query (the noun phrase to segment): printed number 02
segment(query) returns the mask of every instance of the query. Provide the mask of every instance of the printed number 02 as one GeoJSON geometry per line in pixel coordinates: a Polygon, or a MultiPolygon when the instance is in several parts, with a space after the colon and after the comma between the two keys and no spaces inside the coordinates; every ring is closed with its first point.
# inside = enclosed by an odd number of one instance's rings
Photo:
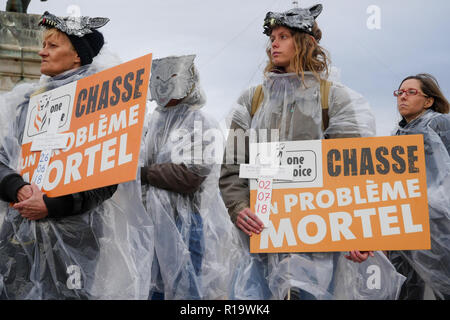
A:
{"type": "Polygon", "coordinates": [[[271,182],[269,181],[260,181],[258,185],[259,188],[262,189],[270,189],[270,186],[271,182]]]}

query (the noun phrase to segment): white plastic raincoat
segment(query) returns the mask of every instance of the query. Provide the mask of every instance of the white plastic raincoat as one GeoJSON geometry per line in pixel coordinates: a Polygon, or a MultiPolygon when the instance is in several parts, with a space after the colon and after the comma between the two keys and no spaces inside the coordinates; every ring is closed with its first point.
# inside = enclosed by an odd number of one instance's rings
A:
{"type": "Polygon", "coordinates": [[[241,245],[236,228],[230,221],[218,189],[218,182],[221,158],[223,151],[223,136],[216,123],[199,109],[205,104],[205,96],[199,85],[198,73],[193,63],[194,56],[160,58],[153,61],[150,85],[153,99],[159,104],[149,118],[145,147],[145,159],[143,171],[152,172],[153,179],[146,186],[146,207],[155,227],[155,262],[152,269],[152,297],[154,292],[164,295],[164,299],[224,299],[233,298],[232,283],[236,276],[236,265],[251,258],[241,245]],[[195,177],[196,187],[186,184],[187,176],[195,177]],[[165,106],[173,99],[181,100],[176,106],[165,106]],[[182,188],[174,181],[178,181],[182,188]]]}

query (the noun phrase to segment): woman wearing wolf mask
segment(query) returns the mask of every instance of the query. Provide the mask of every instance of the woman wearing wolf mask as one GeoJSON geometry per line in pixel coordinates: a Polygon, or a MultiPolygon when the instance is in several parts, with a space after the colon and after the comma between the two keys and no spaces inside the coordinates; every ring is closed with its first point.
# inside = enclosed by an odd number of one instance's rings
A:
{"type": "MultiPolygon", "coordinates": [[[[264,225],[250,208],[248,179],[239,179],[239,164],[249,162],[248,147],[249,137],[234,138],[247,130],[278,129],[278,137],[258,137],[258,141],[267,142],[305,140],[310,140],[375,136],[375,122],[369,104],[361,95],[337,82],[327,80],[329,72],[329,60],[327,52],[319,45],[322,34],[315,20],[322,11],[322,5],[318,4],[307,9],[297,8],[281,13],[268,12],[264,21],[264,33],[270,37],[270,43],[266,51],[269,59],[265,72],[265,79],[262,85],[248,89],[239,98],[236,106],[232,112],[230,129],[234,130],[228,141],[220,178],[220,189],[231,219],[244,234],[251,236],[262,232],[264,225]],[[246,139],[245,154],[235,141],[246,139]],[[234,160],[232,164],[228,164],[227,157],[234,160]]],[[[351,277],[341,276],[345,281],[339,283],[335,274],[346,268],[355,273],[364,266],[352,265],[340,253],[314,253],[310,254],[277,254],[259,255],[262,259],[259,265],[265,265],[264,276],[273,298],[284,299],[291,291],[299,299],[330,299],[339,297],[354,298],[392,298],[396,296],[396,281],[391,289],[383,292],[371,293],[364,292],[364,288],[356,285],[351,277]]],[[[398,278],[394,270],[385,257],[377,253],[355,251],[350,253],[346,258],[360,261],[370,254],[389,271],[385,274],[392,274],[398,278]]]]}
{"type": "Polygon", "coordinates": [[[153,252],[151,237],[151,222],[140,202],[137,182],[109,186],[54,198],[46,196],[37,186],[26,181],[19,173],[20,153],[29,105],[30,96],[42,93],[88,76],[119,63],[118,59],[103,49],[104,37],[97,29],[107,23],[109,19],[83,17],[77,18],[59,18],[47,12],[40,18],[40,25],[44,26],[43,49],[38,53],[42,57],[40,82],[20,85],[7,94],[0,96],[1,118],[9,120],[10,125],[2,127],[0,157],[0,284],[2,299],[86,299],[111,298],[134,299],[145,298],[150,284],[150,278],[144,270],[150,268],[153,252]],[[126,237],[135,239],[134,243],[128,243],[126,237]]]}

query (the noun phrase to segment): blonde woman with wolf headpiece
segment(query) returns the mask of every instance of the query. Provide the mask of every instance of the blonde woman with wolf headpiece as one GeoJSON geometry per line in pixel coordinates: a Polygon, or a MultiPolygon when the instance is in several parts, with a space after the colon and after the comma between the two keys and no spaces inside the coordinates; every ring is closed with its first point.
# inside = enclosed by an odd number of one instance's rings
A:
{"type": "MultiPolygon", "coordinates": [[[[267,50],[268,62],[264,72],[264,81],[262,85],[248,89],[240,96],[231,114],[230,131],[221,172],[220,185],[221,193],[228,210],[230,217],[246,240],[254,234],[260,234],[265,226],[250,207],[249,183],[247,179],[239,179],[239,164],[249,163],[249,136],[244,134],[252,129],[257,135],[253,142],[267,142],[326,139],[354,137],[366,137],[375,135],[375,121],[368,102],[359,94],[336,81],[330,81],[330,61],[328,53],[320,44],[322,33],[318,26],[316,19],[322,11],[323,6],[319,4],[308,8],[295,8],[282,13],[268,12],[264,21],[264,32],[270,40],[267,50]],[[236,144],[240,141],[245,141],[245,147],[241,148],[236,144]]],[[[300,299],[371,298],[383,299],[396,297],[398,282],[401,278],[386,258],[378,253],[362,252],[354,250],[346,258],[351,259],[359,259],[361,263],[363,259],[372,254],[371,262],[378,262],[386,274],[393,277],[388,281],[392,286],[382,291],[365,296],[364,289],[354,282],[361,273],[363,265],[354,264],[345,259],[344,254],[336,253],[262,254],[254,255],[253,265],[247,267],[248,272],[246,276],[240,275],[235,296],[239,298],[255,298],[257,291],[260,298],[283,299],[287,297],[300,299]],[[344,281],[339,283],[337,274],[343,272],[344,281]],[[255,283],[259,285],[256,290],[255,283]]]]}

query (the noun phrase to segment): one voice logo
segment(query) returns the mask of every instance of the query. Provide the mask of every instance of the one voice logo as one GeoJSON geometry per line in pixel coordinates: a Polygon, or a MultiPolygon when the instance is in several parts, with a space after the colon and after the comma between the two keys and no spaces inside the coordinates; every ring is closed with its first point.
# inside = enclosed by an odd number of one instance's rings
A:
{"type": "Polygon", "coordinates": [[[59,127],[61,131],[69,130],[70,124],[70,120],[71,116],[70,112],[71,108],[71,101],[72,101],[76,84],[71,84],[31,97],[26,122],[26,131],[24,135],[23,143],[31,142],[36,137],[47,132],[52,114],[57,112],[61,112],[61,117],[59,123],[59,127]]]}
{"type": "Polygon", "coordinates": [[[36,107],[36,114],[35,119],[33,123],[34,127],[38,133],[43,131],[43,128],[46,123],[48,123],[49,115],[48,117],[49,111],[49,107],[51,95],[43,95],[39,100],[36,107]]]}
{"type": "Polygon", "coordinates": [[[32,107],[30,120],[27,130],[28,136],[31,137],[47,132],[48,127],[52,113],[62,111],[60,122],[60,128],[66,124],[68,117],[68,112],[70,101],[70,96],[66,95],[52,99],[52,94],[45,94],[40,96],[36,104],[32,107]]]}

